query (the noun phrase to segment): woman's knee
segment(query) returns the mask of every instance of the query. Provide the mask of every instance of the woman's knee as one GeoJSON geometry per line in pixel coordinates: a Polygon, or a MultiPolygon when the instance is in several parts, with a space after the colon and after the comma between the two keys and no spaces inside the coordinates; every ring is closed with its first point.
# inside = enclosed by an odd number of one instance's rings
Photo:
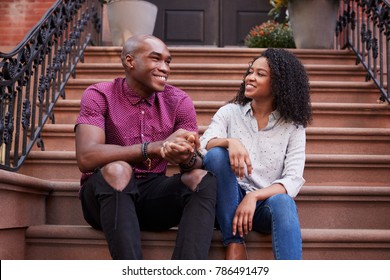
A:
{"type": "Polygon", "coordinates": [[[268,204],[277,208],[284,207],[282,206],[287,206],[289,207],[294,206],[295,208],[295,203],[293,198],[287,194],[277,194],[272,196],[267,199],[267,204],[268,204]]]}
{"type": "Polygon", "coordinates": [[[297,217],[297,208],[295,202],[293,198],[287,194],[277,194],[267,199],[267,203],[270,208],[272,209],[272,213],[274,217],[280,217],[280,218],[284,217],[288,219],[292,218],[297,217]]]}
{"type": "Polygon", "coordinates": [[[104,178],[109,185],[113,188],[118,191],[122,191],[129,183],[131,179],[132,175],[132,169],[130,165],[126,162],[122,161],[116,161],[105,165],[102,169],[101,167],[101,172],[104,178]]]}
{"type": "Polygon", "coordinates": [[[230,168],[229,155],[228,151],[226,148],[218,147],[214,147],[207,152],[204,158],[203,162],[206,169],[212,169],[220,167],[226,167],[226,166],[230,168]]]}

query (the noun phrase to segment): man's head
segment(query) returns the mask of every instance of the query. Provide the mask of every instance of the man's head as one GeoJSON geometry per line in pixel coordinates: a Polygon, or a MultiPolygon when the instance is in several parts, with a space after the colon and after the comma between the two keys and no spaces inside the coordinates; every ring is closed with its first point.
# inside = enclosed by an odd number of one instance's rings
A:
{"type": "Polygon", "coordinates": [[[140,96],[147,97],[155,92],[164,90],[170,70],[171,55],[165,43],[159,39],[151,35],[137,35],[128,39],[124,44],[121,57],[123,66],[125,70],[128,86],[135,90],[140,96]]]}

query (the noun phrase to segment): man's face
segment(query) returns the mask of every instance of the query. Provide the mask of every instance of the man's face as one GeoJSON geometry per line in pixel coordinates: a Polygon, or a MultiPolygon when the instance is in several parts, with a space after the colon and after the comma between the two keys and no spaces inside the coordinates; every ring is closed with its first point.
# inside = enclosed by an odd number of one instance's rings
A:
{"type": "Polygon", "coordinates": [[[132,56],[133,58],[132,68],[129,73],[131,79],[130,86],[137,91],[138,94],[144,97],[151,95],[152,93],[164,90],[170,70],[171,55],[165,44],[160,40],[152,38],[147,38],[142,44],[141,48],[132,56]]]}

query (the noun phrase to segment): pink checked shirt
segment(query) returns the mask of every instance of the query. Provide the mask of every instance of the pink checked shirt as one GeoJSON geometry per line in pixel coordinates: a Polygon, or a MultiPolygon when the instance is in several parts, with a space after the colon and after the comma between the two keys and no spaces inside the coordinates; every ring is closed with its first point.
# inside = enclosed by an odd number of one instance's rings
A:
{"type": "MultiPolygon", "coordinates": [[[[196,115],[193,103],[189,96],[183,91],[177,88],[167,84],[164,91],[160,92],[156,92],[146,99],[140,97],[132,90],[128,88],[125,78],[118,78],[110,82],[98,83],[87,88],[84,93],[81,100],[80,113],[75,124],[87,124],[97,126],[105,131],[106,139],[106,144],[114,144],[124,146],[139,144],[147,141],[151,142],[164,140],[175,131],[181,128],[191,131],[197,131],[196,115]]],[[[156,158],[152,160],[152,169],[148,170],[144,163],[142,162],[133,166],[135,173],[166,173],[167,162],[162,159],[156,158]]],[[[82,174],[81,183],[91,174],[82,174]]]]}

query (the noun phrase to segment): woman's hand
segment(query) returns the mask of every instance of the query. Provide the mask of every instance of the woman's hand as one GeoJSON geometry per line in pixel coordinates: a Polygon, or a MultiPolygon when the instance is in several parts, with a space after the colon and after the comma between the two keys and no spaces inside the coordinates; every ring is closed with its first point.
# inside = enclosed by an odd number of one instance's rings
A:
{"type": "Polygon", "coordinates": [[[250,192],[246,194],[241,202],[238,206],[236,210],[235,215],[233,218],[232,231],[234,236],[238,232],[242,238],[244,234],[248,234],[252,229],[252,224],[254,213],[256,209],[257,202],[260,201],[265,200],[274,195],[279,194],[286,194],[287,192],[283,185],[279,183],[275,183],[267,187],[250,192]]]}
{"type": "Polygon", "coordinates": [[[229,157],[232,170],[235,172],[236,176],[242,179],[244,177],[245,173],[245,166],[246,166],[249,177],[250,176],[252,172],[252,166],[249,155],[246,149],[242,143],[237,139],[230,138],[229,140],[228,138],[228,145],[229,157]]]}
{"type": "Polygon", "coordinates": [[[252,230],[252,223],[254,214],[256,207],[257,200],[256,196],[252,193],[248,193],[248,194],[244,196],[243,200],[241,202],[238,206],[236,210],[232,225],[232,232],[234,236],[238,232],[241,237],[242,237],[247,234],[252,230]]]}

